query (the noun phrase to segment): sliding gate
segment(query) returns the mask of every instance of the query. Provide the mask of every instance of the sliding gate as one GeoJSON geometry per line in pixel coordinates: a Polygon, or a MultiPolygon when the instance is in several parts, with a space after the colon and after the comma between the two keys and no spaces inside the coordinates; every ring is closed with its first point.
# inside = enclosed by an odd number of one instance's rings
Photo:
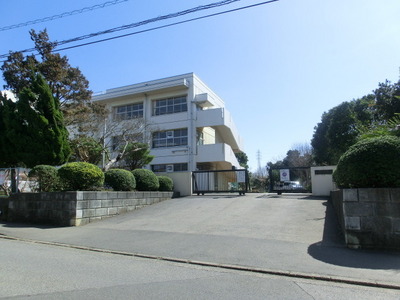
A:
{"type": "Polygon", "coordinates": [[[310,167],[281,167],[279,168],[269,168],[269,192],[276,192],[279,196],[283,193],[311,193],[311,174],[310,167]]]}
{"type": "Polygon", "coordinates": [[[234,170],[224,170],[202,171],[196,171],[192,172],[193,189],[193,193],[197,193],[197,195],[208,193],[231,192],[237,192],[241,195],[246,193],[249,188],[249,180],[248,171],[245,169],[238,169],[234,170]]]}

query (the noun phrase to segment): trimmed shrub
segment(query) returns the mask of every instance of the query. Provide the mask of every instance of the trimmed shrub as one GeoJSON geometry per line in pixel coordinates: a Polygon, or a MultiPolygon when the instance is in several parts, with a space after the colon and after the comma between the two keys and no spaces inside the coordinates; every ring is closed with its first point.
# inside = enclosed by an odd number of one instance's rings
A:
{"type": "Polygon", "coordinates": [[[57,170],[54,166],[46,165],[38,165],[32,168],[28,174],[30,180],[34,179],[37,181],[37,185],[34,186],[33,189],[39,192],[51,192],[56,191],[61,189],[59,176],[57,170]]]}
{"type": "Polygon", "coordinates": [[[170,177],[164,176],[158,176],[159,184],[159,191],[173,191],[173,185],[174,187],[173,181],[170,177]]]}
{"type": "Polygon", "coordinates": [[[122,169],[112,169],[105,172],[105,185],[110,186],[115,191],[131,191],[135,189],[136,185],[136,181],[134,175],[129,171],[122,169]]]}
{"type": "Polygon", "coordinates": [[[159,182],[157,177],[152,171],[145,169],[136,169],[132,171],[136,181],[136,189],[140,191],[157,191],[159,187],[159,182]]]}
{"type": "Polygon", "coordinates": [[[337,167],[333,175],[335,181],[340,188],[363,188],[396,187],[400,187],[400,138],[393,136],[381,136],[362,140],[350,147],[348,151],[343,154],[339,160],[337,167]]]}
{"type": "Polygon", "coordinates": [[[63,182],[64,186],[64,190],[70,190],[75,191],[79,190],[83,191],[92,190],[97,190],[104,185],[104,174],[101,169],[97,166],[89,163],[83,162],[73,162],[63,165],[58,171],[59,177],[63,182]]]}

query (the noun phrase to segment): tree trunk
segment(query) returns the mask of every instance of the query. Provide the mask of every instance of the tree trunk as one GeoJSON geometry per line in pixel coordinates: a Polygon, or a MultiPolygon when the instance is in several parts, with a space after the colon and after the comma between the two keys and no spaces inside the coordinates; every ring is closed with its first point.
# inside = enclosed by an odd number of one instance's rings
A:
{"type": "Polygon", "coordinates": [[[10,179],[11,181],[11,193],[17,193],[18,191],[18,181],[16,177],[17,177],[16,172],[17,169],[16,168],[12,168],[11,171],[10,179]]]}

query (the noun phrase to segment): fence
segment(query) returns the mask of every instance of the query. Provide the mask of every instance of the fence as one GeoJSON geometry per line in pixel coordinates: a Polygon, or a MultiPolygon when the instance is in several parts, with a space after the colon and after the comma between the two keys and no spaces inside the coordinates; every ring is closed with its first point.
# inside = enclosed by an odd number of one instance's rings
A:
{"type": "Polygon", "coordinates": [[[29,170],[22,168],[0,168],[0,193],[5,195],[9,195],[10,193],[23,192],[27,192],[31,191],[29,183],[27,180],[27,174],[29,170]]]}
{"type": "Polygon", "coordinates": [[[245,169],[239,169],[237,170],[225,170],[203,171],[196,171],[192,172],[193,184],[193,193],[197,193],[197,195],[208,193],[231,192],[239,192],[239,195],[243,195],[248,191],[249,187],[249,180],[248,171],[245,169]]]}

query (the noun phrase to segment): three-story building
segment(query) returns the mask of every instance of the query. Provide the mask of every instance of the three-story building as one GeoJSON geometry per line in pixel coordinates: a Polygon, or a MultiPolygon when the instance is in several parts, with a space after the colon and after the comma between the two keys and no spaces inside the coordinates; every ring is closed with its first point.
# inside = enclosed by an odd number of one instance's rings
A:
{"type": "MultiPolygon", "coordinates": [[[[225,170],[240,167],[235,155],[236,152],[243,151],[243,144],[230,114],[225,108],[224,101],[219,97],[193,73],[192,73],[110,89],[102,93],[93,96],[92,100],[106,105],[110,112],[109,119],[120,124],[134,122],[141,118],[146,127],[143,137],[143,141],[148,142],[151,149],[151,155],[155,156],[148,168],[159,174],[167,175],[174,179],[175,189],[183,195],[188,195],[192,193],[191,172],[197,170],[225,170]]],[[[118,133],[109,139],[115,150],[118,141],[118,133]]]]}

